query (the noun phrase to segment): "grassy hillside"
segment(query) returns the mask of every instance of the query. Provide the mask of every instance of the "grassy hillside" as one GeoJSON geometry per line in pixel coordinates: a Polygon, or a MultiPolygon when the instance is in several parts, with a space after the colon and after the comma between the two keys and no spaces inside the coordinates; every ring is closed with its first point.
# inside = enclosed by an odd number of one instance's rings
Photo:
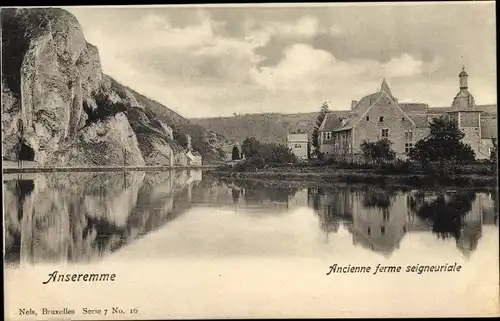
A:
{"type": "MultiPolygon", "coordinates": [[[[284,114],[279,113],[249,114],[230,117],[202,118],[191,119],[192,122],[200,125],[211,131],[215,131],[227,139],[241,142],[247,137],[254,137],[258,140],[265,143],[276,142],[284,143],[286,140],[286,134],[294,132],[304,132],[310,135],[313,131],[318,113],[316,112],[308,113],[284,114]]],[[[343,112],[335,112],[339,114],[343,112]]]]}

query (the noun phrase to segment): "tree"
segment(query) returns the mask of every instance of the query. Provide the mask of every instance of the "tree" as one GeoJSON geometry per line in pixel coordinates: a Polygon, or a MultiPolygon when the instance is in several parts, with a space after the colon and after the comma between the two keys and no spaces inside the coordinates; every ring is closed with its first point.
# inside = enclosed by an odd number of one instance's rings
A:
{"type": "Polygon", "coordinates": [[[361,149],[365,158],[370,161],[375,161],[379,163],[383,161],[389,161],[395,159],[396,153],[391,149],[392,142],[386,138],[382,139],[374,142],[372,142],[365,140],[361,145],[361,149]]]}
{"type": "Polygon", "coordinates": [[[492,148],[490,152],[490,162],[495,163],[497,162],[497,152],[498,154],[497,147],[497,140],[498,139],[494,138],[492,140],[492,148]]]}
{"type": "Polygon", "coordinates": [[[297,162],[297,156],[286,146],[282,144],[270,143],[261,143],[253,137],[248,137],[243,141],[242,148],[242,152],[245,154],[246,160],[237,166],[237,170],[254,170],[268,165],[277,164],[285,164],[297,162]]]}
{"type": "Polygon", "coordinates": [[[234,146],[232,150],[232,160],[238,160],[240,159],[240,155],[239,148],[236,146],[234,146]]]}
{"type": "Polygon", "coordinates": [[[448,117],[443,116],[433,120],[430,124],[430,134],[425,138],[417,142],[409,154],[410,159],[425,165],[431,162],[438,161],[440,165],[440,170],[444,170],[445,162],[448,161],[459,162],[475,160],[475,154],[470,145],[466,144],[461,141],[465,135],[458,127],[458,123],[448,117]]]}
{"type": "Polygon", "coordinates": [[[312,140],[313,152],[312,150],[313,155],[319,158],[321,157],[320,152],[319,133],[319,129],[329,111],[328,104],[327,102],[323,102],[319,113],[317,117],[316,124],[312,134],[312,140]]]}
{"type": "Polygon", "coordinates": [[[258,155],[258,154],[260,143],[255,137],[246,137],[242,144],[242,152],[245,156],[247,158],[258,155]]]}

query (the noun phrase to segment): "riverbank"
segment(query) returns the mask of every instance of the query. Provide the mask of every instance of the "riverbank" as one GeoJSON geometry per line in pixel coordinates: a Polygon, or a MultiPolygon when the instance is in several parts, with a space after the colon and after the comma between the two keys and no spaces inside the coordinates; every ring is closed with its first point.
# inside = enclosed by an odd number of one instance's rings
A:
{"type": "Polygon", "coordinates": [[[160,171],[183,170],[211,170],[215,169],[218,165],[201,165],[197,166],[151,166],[135,167],[113,166],[80,167],[7,167],[2,169],[2,172],[6,174],[27,173],[50,172],[111,172],[134,171],[160,171]]]}
{"type": "Polygon", "coordinates": [[[340,183],[353,184],[367,184],[393,186],[432,187],[445,187],[449,188],[458,187],[487,188],[497,188],[497,177],[492,175],[460,174],[441,177],[419,174],[382,174],[367,170],[331,169],[327,168],[297,169],[270,168],[251,172],[234,172],[216,169],[207,174],[212,176],[239,179],[270,180],[288,182],[298,182],[329,183],[336,184],[340,183]]]}

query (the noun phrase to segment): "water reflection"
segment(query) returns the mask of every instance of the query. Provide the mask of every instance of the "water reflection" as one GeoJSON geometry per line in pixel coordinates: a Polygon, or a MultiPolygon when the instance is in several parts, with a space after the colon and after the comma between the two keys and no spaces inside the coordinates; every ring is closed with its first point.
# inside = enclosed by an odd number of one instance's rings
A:
{"type": "MultiPolygon", "coordinates": [[[[456,239],[456,245],[465,256],[469,256],[477,247],[483,232],[483,225],[498,225],[498,200],[496,192],[454,192],[390,189],[371,186],[359,187],[340,186],[334,187],[317,186],[308,188],[282,182],[226,180],[202,175],[201,171],[171,171],[165,172],[91,173],[70,173],[24,174],[4,178],[5,241],[7,262],[32,264],[57,261],[86,262],[101,258],[160,228],[166,231],[177,228],[165,224],[196,208],[206,209],[203,220],[216,220],[219,216],[210,214],[213,208],[224,209],[245,217],[206,226],[226,226],[223,230],[205,231],[209,237],[215,233],[229,233],[234,224],[241,224],[237,228],[270,229],[261,223],[250,227],[248,218],[276,217],[274,224],[290,224],[288,215],[298,209],[309,209],[300,215],[315,215],[318,225],[314,233],[320,235],[322,242],[328,243],[332,234],[338,233],[341,227],[349,233],[353,246],[362,247],[386,256],[398,249],[404,236],[409,233],[433,232],[437,238],[456,239]]],[[[310,253],[322,245],[310,243],[310,253]]],[[[311,239],[309,235],[298,235],[297,238],[311,239]]],[[[266,240],[259,239],[259,243],[264,249],[266,240]]],[[[202,224],[194,218],[189,224],[202,224]]],[[[290,242],[289,235],[284,237],[283,242],[290,242]]],[[[248,239],[245,246],[255,245],[248,239]]],[[[183,246],[182,239],[179,239],[179,247],[183,246]]]]}
{"type": "Polygon", "coordinates": [[[384,188],[372,187],[359,187],[355,188],[309,188],[309,203],[316,211],[320,218],[321,228],[326,235],[337,232],[341,224],[352,234],[353,243],[388,256],[397,249],[405,234],[426,231],[430,231],[440,238],[455,238],[457,246],[467,257],[475,249],[482,234],[482,228],[484,224],[498,225],[498,201],[495,193],[469,191],[465,192],[407,191],[401,191],[384,188]]]}
{"type": "Polygon", "coordinates": [[[152,172],[104,173],[61,173],[37,174],[30,181],[24,178],[4,180],[6,247],[6,262],[31,263],[63,261],[91,261],[115,250],[141,236],[157,228],[184,211],[189,207],[191,191],[201,179],[201,171],[173,171],[156,173],[152,172]]]}

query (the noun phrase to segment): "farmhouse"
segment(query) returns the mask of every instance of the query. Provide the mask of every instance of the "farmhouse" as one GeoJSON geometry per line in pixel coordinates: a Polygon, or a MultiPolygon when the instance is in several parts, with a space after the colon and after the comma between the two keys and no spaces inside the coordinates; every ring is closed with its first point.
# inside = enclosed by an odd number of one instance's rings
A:
{"type": "Polygon", "coordinates": [[[420,103],[400,103],[392,93],[387,82],[383,80],[379,91],[368,95],[357,101],[352,101],[351,108],[347,117],[339,117],[334,111],[327,114],[319,129],[319,136],[320,152],[332,157],[351,159],[361,155],[361,145],[363,141],[374,141],[385,138],[389,139],[393,143],[392,147],[399,158],[405,158],[416,142],[426,137],[429,133],[429,123],[435,118],[443,116],[450,117],[458,122],[459,127],[465,134],[463,141],[471,146],[475,153],[477,159],[488,159],[493,145],[493,140],[497,139],[497,105],[476,105],[473,95],[468,91],[468,75],[463,66],[459,76],[459,90],[450,107],[430,107],[426,104],[420,103]]]}

